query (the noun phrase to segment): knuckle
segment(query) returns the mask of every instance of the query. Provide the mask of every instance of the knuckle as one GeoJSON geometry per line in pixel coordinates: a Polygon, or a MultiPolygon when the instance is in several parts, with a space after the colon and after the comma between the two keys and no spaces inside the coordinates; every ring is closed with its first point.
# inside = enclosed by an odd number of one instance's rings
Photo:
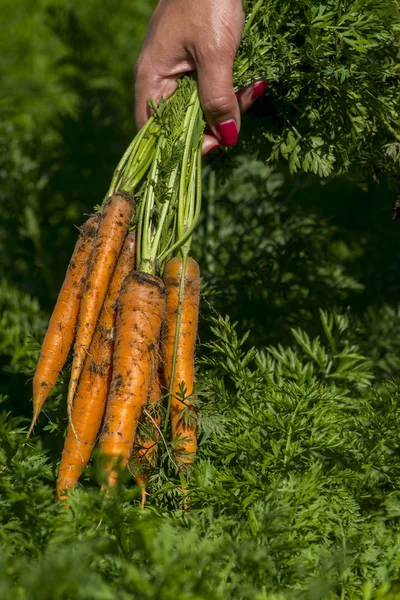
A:
{"type": "Polygon", "coordinates": [[[205,65],[211,61],[214,63],[218,62],[219,63],[232,62],[236,52],[235,45],[231,43],[226,43],[226,40],[215,38],[210,38],[194,49],[196,55],[196,59],[205,65]]]}
{"type": "Polygon", "coordinates": [[[226,62],[232,62],[236,52],[236,40],[233,40],[229,28],[219,32],[212,32],[207,35],[201,34],[195,35],[192,41],[188,42],[189,51],[194,57],[196,61],[203,64],[216,63],[224,64],[226,62]]]}
{"type": "Polygon", "coordinates": [[[190,54],[192,54],[195,60],[196,64],[206,64],[210,57],[210,53],[213,51],[209,49],[209,45],[204,43],[200,45],[192,43],[188,43],[188,47],[190,54]]]}
{"type": "Polygon", "coordinates": [[[232,105],[232,101],[230,97],[225,95],[221,96],[218,96],[214,98],[204,101],[202,105],[205,112],[214,116],[215,117],[226,115],[231,113],[233,109],[232,105]]]}

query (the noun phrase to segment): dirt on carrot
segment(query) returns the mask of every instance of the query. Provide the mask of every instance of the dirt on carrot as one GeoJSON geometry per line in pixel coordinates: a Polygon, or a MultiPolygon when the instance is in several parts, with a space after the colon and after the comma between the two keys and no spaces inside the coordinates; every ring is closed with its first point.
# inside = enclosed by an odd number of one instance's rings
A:
{"type": "Polygon", "coordinates": [[[98,318],[106,296],[110,281],[132,218],[134,209],[133,197],[125,193],[115,193],[106,202],[102,213],[95,244],[92,254],[79,312],[78,322],[67,404],[70,420],[72,404],[85,359],[90,347],[98,318]]]}
{"type": "Polygon", "coordinates": [[[65,279],[62,286],[46,332],[33,382],[33,419],[28,434],[30,435],[44,403],[55,384],[59,374],[68,356],[74,338],[78,317],[81,299],[91,254],[100,219],[100,215],[92,215],[80,229],[80,234],[68,267],[65,279]]]}
{"type": "Polygon", "coordinates": [[[195,406],[192,401],[195,384],[195,369],[194,362],[198,323],[200,292],[200,273],[199,266],[196,261],[189,257],[187,261],[184,276],[184,287],[181,307],[180,302],[181,279],[184,266],[183,258],[177,257],[170,260],[165,267],[164,278],[166,289],[166,314],[162,330],[161,341],[161,352],[167,389],[171,394],[171,423],[172,435],[175,445],[175,456],[178,467],[183,470],[190,465],[197,450],[197,431],[195,406]],[[177,338],[178,342],[175,354],[175,342],[177,338]],[[179,324],[179,311],[181,315],[179,324]]]}
{"type": "Polygon", "coordinates": [[[124,468],[128,462],[134,443],[138,420],[142,410],[148,401],[154,361],[154,349],[159,338],[160,330],[165,311],[165,290],[163,282],[157,277],[141,272],[133,272],[125,280],[118,301],[118,308],[112,379],[106,411],[104,426],[100,441],[100,450],[110,458],[106,467],[107,477],[109,485],[114,485],[117,477],[117,467],[124,468]]]}
{"type": "Polygon", "coordinates": [[[156,465],[158,456],[158,442],[161,432],[160,428],[161,424],[160,408],[163,400],[163,392],[160,380],[159,363],[159,344],[157,344],[153,350],[152,363],[152,374],[148,402],[143,408],[139,421],[137,435],[131,457],[129,463],[129,468],[133,475],[137,484],[142,487],[141,494],[141,503],[143,509],[146,501],[146,488],[148,480],[152,472],[156,465]]]}
{"type": "Polygon", "coordinates": [[[111,367],[114,342],[116,315],[116,300],[119,295],[125,277],[131,272],[135,265],[135,233],[130,233],[126,238],[111,280],[108,291],[97,325],[89,352],[86,359],[73,404],[71,413],[72,423],[69,424],[63,452],[59,469],[56,491],[59,499],[66,499],[64,491],[70,491],[77,482],[84,468],[88,462],[98,434],[104,414],[106,401],[111,379],[111,367]]]}

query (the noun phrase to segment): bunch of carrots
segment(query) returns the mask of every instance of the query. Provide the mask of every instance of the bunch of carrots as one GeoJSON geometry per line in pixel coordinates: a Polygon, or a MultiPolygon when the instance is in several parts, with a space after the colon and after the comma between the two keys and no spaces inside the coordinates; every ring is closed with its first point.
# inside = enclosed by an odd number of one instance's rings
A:
{"type": "Polygon", "coordinates": [[[195,81],[186,78],[172,99],[159,106],[131,144],[116,170],[108,193],[101,207],[82,227],[44,339],[33,383],[33,418],[28,436],[32,431],[41,410],[73,348],[71,373],[67,401],[69,423],[57,479],[57,497],[65,501],[88,462],[97,439],[101,451],[105,456],[106,479],[110,487],[116,483],[118,471],[129,463],[137,482],[142,488],[142,506],[145,501],[148,478],[157,461],[158,445],[170,422],[175,452],[175,463],[182,474],[189,472],[197,447],[194,357],[197,333],[200,287],[199,265],[189,256],[191,236],[199,216],[201,197],[201,149],[204,127],[195,81]],[[161,424],[161,408],[166,404],[166,420],[161,424]]]}
{"type": "MultiPolygon", "coordinates": [[[[79,478],[98,438],[101,451],[106,455],[106,480],[114,486],[118,471],[129,463],[142,490],[142,505],[145,499],[145,486],[157,460],[158,442],[166,433],[170,422],[177,466],[184,484],[196,451],[197,420],[194,369],[194,355],[197,332],[200,286],[199,266],[190,256],[191,239],[200,215],[201,203],[201,151],[205,127],[196,81],[192,76],[184,76],[172,97],[156,106],[152,105],[153,114],[131,143],[116,169],[103,203],[81,228],[78,240],[44,340],[33,384],[34,413],[29,435],[73,347],[71,375],[67,401],[69,423],[57,481],[57,497],[64,500],[79,478]],[[164,423],[160,420],[163,403],[166,407],[164,423]]],[[[234,69],[235,84],[241,85],[259,78],[267,79],[265,56],[270,49],[269,44],[257,43],[257,60],[247,52],[264,28],[266,6],[264,0],[248,0],[244,5],[247,17],[243,35],[243,52],[238,54],[234,69]],[[252,68],[258,60],[261,66],[258,73],[252,68]]]]}

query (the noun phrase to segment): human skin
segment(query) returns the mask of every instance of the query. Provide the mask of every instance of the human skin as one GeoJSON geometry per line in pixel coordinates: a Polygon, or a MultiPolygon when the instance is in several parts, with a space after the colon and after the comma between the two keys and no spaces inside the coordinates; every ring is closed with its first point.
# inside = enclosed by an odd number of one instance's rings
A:
{"type": "Polygon", "coordinates": [[[147,120],[151,112],[148,103],[149,97],[157,104],[161,98],[168,99],[176,89],[178,78],[186,73],[196,71],[200,99],[208,126],[203,145],[204,154],[217,148],[221,145],[230,146],[237,142],[240,126],[240,117],[265,90],[268,85],[266,81],[257,81],[240,90],[235,94],[232,76],[234,58],[239,46],[244,24],[244,14],[241,0],[160,0],[150,21],[144,42],[135,67],[135,115],[137,127],[141,128],[147,120]]]}

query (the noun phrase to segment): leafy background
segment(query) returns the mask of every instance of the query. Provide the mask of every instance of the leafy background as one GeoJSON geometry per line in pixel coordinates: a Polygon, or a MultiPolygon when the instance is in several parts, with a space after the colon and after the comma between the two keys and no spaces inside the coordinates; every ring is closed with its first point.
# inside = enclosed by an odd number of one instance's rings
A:
{"type": "Polygon", "coordinates": [[[395,181],[389,174],[370,177],[357,171],[321,180],[311,175],[289,175],[286,164],[270,166],[248,149],[261,123],[270,122],[275,106],[272,91],[257,103],[244,120],[243,141],[234,151],[216,153],[205,165],[203,215],[192,251],[202,268],[203,290],[199,339],[198,377],[201,406],[199,455],[190,487],[189,511],[184,513],[181,485],[162,443],[160,467],[151,479],[148,509],[140,512],[138,494],[128,471],[109,500],[98,492],[102,458],[96,456],[71,500],[70,512],[54,503],[55,478],[66,424],[65,398],[67,369],[44,410],[34,438],[26,442],[25,435],[31,412],[30,383],[43,334],[76,239],[76,226],[103,196],[117,161],[134,133],[132,70],[153,4],[146,1],[56,1],[2,1],[5,28],[0,40],[0,145],[0,390],[2,397],[0,429],[0,597],[28,599],[200,599],[400,598],[400,467],[400,323],[397,237],[399,222],[390,218],[395,181]]]}

